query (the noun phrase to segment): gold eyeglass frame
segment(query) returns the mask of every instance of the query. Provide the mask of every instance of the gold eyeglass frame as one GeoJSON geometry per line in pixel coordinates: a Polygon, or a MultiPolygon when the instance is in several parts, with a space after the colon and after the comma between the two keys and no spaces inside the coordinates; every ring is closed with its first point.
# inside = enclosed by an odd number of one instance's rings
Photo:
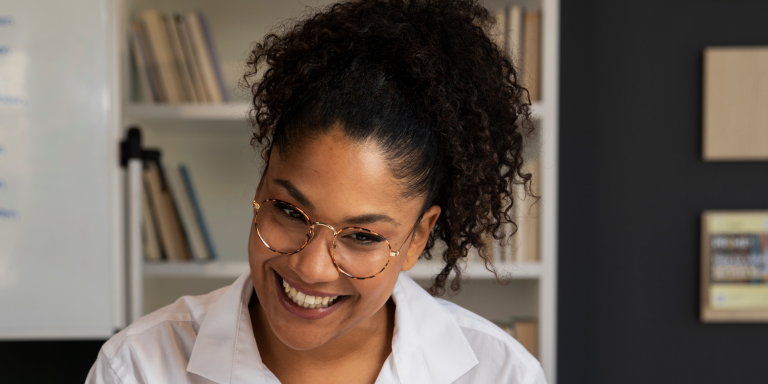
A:
{"type": "Polygon", "coordinates": [[[256,216],[254,219],[254,224],[259,238],[266,247],[272,251],[278,253],[285,255],[291,255],[299,252],[305,248],[310,241],[314,238],[316,225],[324,226],[332,231],[334,235],[329,253],[333,264],[338,272],[350,278],[360,280],[364,280],[374,278],[386,269],[391,259],[399,255],[403,247],[414,233],[419,220],[401,245],[400,249],[393,251],[390,242],[383,236],[373,231],[359,227],[344,227],[337,231],[334,227],[328,224],[320,222],[313,222],[305,212],[300,208],[294,205],[284,201],[276,199],[266,199],[259,204],[254,198],[252,205],[256,212],[256,216]],[[335,242],[338,235],[343,231],[351,229],[361,230],[372,234],[379,237],[385,241],[389,249],[389,256],[386,263],[380,271],[373,275],[365,277],[360,277],[354,276],[342,269],[338,264],[335,259],[333,251],[335,247],[335,242]],[[271,247],[262,236],[258,227],[258,213],[261,205],[268,202],[275,202],[287,205],[301,213],[309,224],[309,231],[307,240],[298,250],[290,252],[285,252],[279,251],[271,247]]]}

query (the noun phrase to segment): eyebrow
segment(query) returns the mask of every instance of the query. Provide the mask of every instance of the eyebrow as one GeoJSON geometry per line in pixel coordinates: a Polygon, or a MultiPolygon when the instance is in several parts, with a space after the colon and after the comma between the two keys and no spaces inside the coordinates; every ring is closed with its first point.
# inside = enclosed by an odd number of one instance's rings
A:
{"type": "Polygon", "coordinates": [[[304,195],[294,184],[287,180],[279,179],[273,179],[273,182],[279,185],[285,189],[288,194],[301,204],[305,206],[310,209],[315,209],[314,205],[304,195]]]}
{"type": "MultiPolygon", "coordinates": [[[[354,225],[369,224],[379,222],[391,223],[399,227],[399,223],[388,215],[381,213],[371,213],[369,214],[364,214],[345,218],[343,222],[349,224],[354,225]]],[[[310,209],[314,210],[316,208],[309,200],[292,182],[282,179],[273,179],[274,183],[284,188],[288,194],[298,202],[310,209]]]]}
{"type": "Polygon", "coordinates": [[[344,219],[344,223],[355,225],[368,224],[378,222],[384,222],[391,223],[397,226],[400,224],[388,215],[380,213],[375,213],[373,214],[365,214],[356,216],[348,217],[344,219]]]}

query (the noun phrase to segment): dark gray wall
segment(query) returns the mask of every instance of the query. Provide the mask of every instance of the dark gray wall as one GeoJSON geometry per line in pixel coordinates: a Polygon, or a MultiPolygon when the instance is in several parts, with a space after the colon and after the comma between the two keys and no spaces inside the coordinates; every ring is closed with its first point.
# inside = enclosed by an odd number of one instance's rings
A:
{"type": "Polygon", "coordinates": [[[704,163],[701,159],[701,105],[702,49],[709,45],[768,45],[768,1],[638,0],[563,0],[561,36],[561,134],[560,171],[558,376],[560,384],[705,383],[768,383],[768,325],[746,324],[705,325],[698,321],[699,216],[704,209],[768,209],[768,163],[704,163]]]}

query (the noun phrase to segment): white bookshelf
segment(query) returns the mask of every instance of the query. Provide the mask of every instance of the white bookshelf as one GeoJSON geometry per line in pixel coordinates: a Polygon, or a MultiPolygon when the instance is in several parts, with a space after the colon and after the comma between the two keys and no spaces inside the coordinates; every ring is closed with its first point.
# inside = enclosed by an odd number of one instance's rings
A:
{"type": "MultiPolygon", "coordinates": [[[[209,262],[146,262],[143,269],[145,277],[156,278],[198,278],[235,279],[248,270],[249,266],[247,261],[213,261],[209,262]]],[[[503,263],[496,267],[510,280],[524,279],[539,279],[541,275],[541,263],[503,263]]],[[[427,280],[435,276],[443,268],[441,264],[433,262],[419,262],[410,270],[405,273],[414,279],[427,280]]],[[[470,261],[464,271],[468,279],[487,280],[492,280],[496,277],[480,263],[470,261]]]]}
{"type": "MultiPolygon", "coordinates": [[[[125,119],[142,121],[153,120],[179,120],[183,121],[187,120],[208,121],[243,121],[248,113],[249,106],[246,102],[231,102],[220,104],[162,104],[140,103],[128,103],[123,106],[123,114],[125,119]]],[[[537,120],[541,118],[544,107],[540,102],[532,103],[532,117],[537,120]]]]}
{"type": "Polygon", "coordinates": [[[232,102],[220,104],[169,104],[129,103],[123,107],[123,114],[126,119],[137,120],[188,120],[211,121],[243,121],[246,117],[248,109],[248,104],[243,102],[232,102]]]}
{"type": "MultiPolygon", "coordinates": [[[[259,156],[249,148],[250,132],[244,123],[248,107],[247,97],[237,98],[236,82],[251,43],[259,39],[270,26],[303,12],[305,2],[298,1],[256,0],[251,1],[225,0],[214,2],[179,0],[124,0],[121,21],[124,28],[142,9],[155,8],[163,12],[201,10],[208,18],[221,62],[226,86],[233,91],[233,102],[217,105],[162,105],[137,103],[132,95],[134,89],[128,47],[124,38],[120,40],[122,69],[122,125],[139,124],[145,134],[145,146],[163,148],[166,163],[185,162],[193,173],[203,209],[219,255],[219,260],[204,263],[182,262],[145,263],[139,269],[143,280],[145,311],[157,308],[184,294],[203,294],[210,290],[212,284],[227,284],[248,269],[246,244],[251,212],[250,203],[261,168],[259,156]]],[[[540,138],[541,196],[539,263],[503,263],[499,269],[510,273],[509,285],[497,285],[492,274],[479,263],[468,263],[466,270],[467,282],[455,301],[469,308],[473,301],[483,301],[484,305],[473,309],[481,315],[536,317],[539,322],[539,357],[550,384],[556,383],[557,304],[557,239],[559,79],[559,0],[485,0],[490,10],[517,3],[542,10],[542,100],[532,105],[533,115],[540,138]]],[[[425,286],[440,268],[438,263],[420,261],[408,274],[425,286]]],[[[312,5],[327,5],[331,0],[319,0],[312,5]]]]}

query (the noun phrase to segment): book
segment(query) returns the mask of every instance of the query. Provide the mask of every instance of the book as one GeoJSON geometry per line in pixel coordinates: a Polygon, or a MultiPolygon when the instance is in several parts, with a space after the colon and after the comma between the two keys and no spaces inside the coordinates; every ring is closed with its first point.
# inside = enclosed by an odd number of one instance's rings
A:
{"type": "Polygon", "coordinates": [[[522,55],[523,37],[524,33],[523,28],[524,24],[523,17],[524,12],[522,7],[518,5],[510,6],[508,13],[509,19],[507,23],[508,28],[507,35],[507,51],[512,59],[515,66],[519,68],[522,62],[522,55]]]}
{"type": "Polygon", "coordinates": [[[138,97],[139,101],[157,101],[159,96],[154,88],[149,79],[149,70],[144,46],[143,45],[141,34],[141,24],[137,23],[131,27],[131,40],[132,54],[134,61],[136,72],[139,78],[138,89],[138,97]]]}
{"type": "Polygon", "coordinates": [[[495,44],[503,50],[506,51],[507,43],[507,14],[506,9],[499,9],[494,12],[495,22],[494,28],[491,34],[491,38],[493,39],[495,44]]]}
{"type": "Polygon", "coordinates": [[[196,214],[190,199],[179,169],[170,172],[166,175],[170,185],[172,194],[179,214],[181,224],[186,236],[192,259],[198,261],[202,261],[210,259],[207,246],[198,222],[196,214]]]}
{"type": "MultiPolygon", "coordinates": [[[[514,231],[514,226],[512,222],[504,221],[501,228],[502,232],[504,235],[504,239],[502,240],[500,253],[501,253],[500,259],[504,262],[510,262],[514,260],[514,241],[516,237],[512,232],[514,231]]],[[[502,207],[506,208],[510,204],[506,199],[502,198],[502,207]]],[[[514,222],[514,205],[509,214],[514,222]]]]}
{"type": "Polygon", "coordinates": [[[197,195],[194,188],[191,176],[187,168],[183,164],[179,165],[179,170],[188,196],[199,226],[202,236],[207,248],[209,259],[216,259],[216,254],[212,238],[208,230],[197,195]]]}
{"type": "Polygon", "coordinates": [[[150,203],[149,194],[145,184],[142,189],[142,234],[144,255],[147,260],[154,261],[158,261],[163,258],[155,222],[156,221],[150,203]]]}
{"type": "Polygon", "coordinates": [[[179,103],[185,100],[184,98],[174,60],[167,31],[166,30],[162,15],[157,10],[146,10],[141,13],[141,19],[143,23],[150,49],[154,56],[160,83],[165,91],[165,99],[161,101],[172,103],[179,103]]]}
{"type": "Polygon", "coordinates": [[[541,13],[533,11],[526,11],[524,15],[523,53],[522,62],[522,72],[524,83],[529,92],[531,102],[540,100],[540,65],[541,43],[540,39],[541,29],[541,13]]]}
{"type": "Polygon", "coordinates": [[[186,64],[187,64],[195,94],[198,101],[204,103],[208,101],[203,84],[199,67],[195,58],[192,47],[187,27],[185,26],[184,19],[181,15],[177,14],[173,16],[175,25],[186,64]]]}
{"type": "Polygon", "coordinates": [[[213,40],[207,20],[202,13],[198,12],[197,14],[206,44],[207,52],[212,64],[214,73],[223,102],[229,101],[228,94],[225,89],[220,65],[213,40]]]}
{"type": "Polygon", "coordinates": [[[518,320],[514,322],[513,331],[514,336],[520,344],[524,346],[534,357],[538,358],[538,325],[536,321],[530,320],[518,320]]]}
{"type": "Polygon", "coordinates": [[[161,169],[155,162],[148,162],[143,173],[143,178],[148,190],[148,195],[151,206],[154,210],[154,216],[157,220],[159,237],[163,252],[169,261],[178,261],[189,260],[189,255],[186,244],[186,240],[184,236],[168,183],[164,180],[161,169]]]}
{"type": "Polygon", "coordinates": [[[154,99],[155,102],[162,102],[167,99],[166,92],[160,78],[156,60],[153,51],[150,47],[150,43],[147,36],[145,23],[141,22],[137,23],[140,39],[141,37],[143,51],[145,54],[144,56],[146,60],[148,78],[152,86],[156,93],[154,99]]]}
{"type": "Polygon", "coordinates": [[[193,53],[201,73],[207,101],[215,103],[221,103],[225,100],[222,92],[222,88],[218,82],[218,78],[215,72],[214,60],[211,54],[212,50],[208,48],[206,39],[201,21],[199,12],[189,12],[183,15],[185,24],[188,28],[193,53]]]}
{"type": "MultiPolygon", "coordinates": [[[[519,262],[534,262],[539,260],[539,214],[540,204],[531,196],[525,193],[523,186],[515,185],[515,196],[519,199],[515,204],[515,219],[518,226],[517,238],[515,242],[515,259],[519,262]]],[[[529,160],[524,170],[532,174],[531,187],[535,195],[539,195],[539,165],[537,161],[529,160]]]]}
{"type": "Polygon", "coordinates": [[[176,27],[174,19],[170,16],[164,14],[163,19],[169,39],[170,45],[174,60],[176,70],[184,97],[183,101],[194,102],[198,101],[192,82],[191,75],[185,59],[180,40],[176,27]]]}

